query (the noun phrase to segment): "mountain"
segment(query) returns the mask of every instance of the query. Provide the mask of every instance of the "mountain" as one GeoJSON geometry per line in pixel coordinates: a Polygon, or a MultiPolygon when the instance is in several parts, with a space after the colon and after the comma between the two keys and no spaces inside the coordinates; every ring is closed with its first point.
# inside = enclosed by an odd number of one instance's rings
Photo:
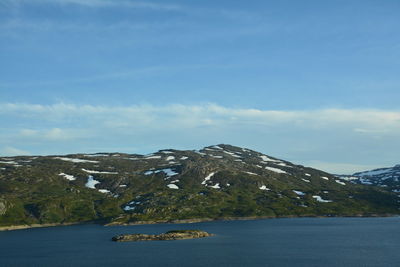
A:
{"type": "Polygon", "coordinates": [[[400,193],[400,165],[396,165],[396,166],[388,168],[384,168],[376,169],[368,171],[354,173],[353,175],[341,175],[340,178],[356,184],[372,185],[376,186],[385,187],[386,189],[396,193],[400,193]]]}
{"type": "Polygon", "coordinates": [[[244,148],[221,144],[207,147],[197,151],[184,151],[168,149],[147,155],[116,153],[76,154],[60,156],[25,156],[0,158],[0,226],[30,224],[69,223],[91,221],[114,224],[149,222],[161,222],[190,219],[195,220],[246,217],[321,216],[362,216],[398,214],[399,206],[397,194],[381,187],[360,185],[345,181],[329,173],[295,164],[244,148]]]}

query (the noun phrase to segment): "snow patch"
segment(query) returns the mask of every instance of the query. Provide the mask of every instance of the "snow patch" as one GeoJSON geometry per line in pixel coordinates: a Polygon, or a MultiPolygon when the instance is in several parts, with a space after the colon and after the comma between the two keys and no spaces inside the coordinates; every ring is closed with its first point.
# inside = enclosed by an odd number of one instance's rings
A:
{"type": "Polygon", "coordinates": [[[182,160],[187,160],[189,158],[185,156],[183,156],[179,159],[182,160]]]}
{"type": "Polygon", "coordinates": [[[206,185],[206,182],[211,179],[211,176],[212,178],[215,174],[215,172],[210,173],[208,176],[206,176],[201,184],[206,185]]]}
{"type": "Polygon", "coordinates": [[[175,160],[175,157],[173,156],[169,156],[166,158],[166,162],[167,161],[175,160]]]}
{"type": "Polygon", "coordinates": [[[259,175],[257,174],[252,172],[245,171],[243,172],[251,175],[259,175]]]}
{"type": "Polygon", "coordinates": [[[176,172],[170,168],[167,168],[165,169],[156,170],[152,171],[154,170],[149,170],[144,172],[144,175],[149,175],[156,174],[161,172],[165,172],[164,173],[167,177],[168,178],[175,175],[176,175],[180,174],[176,172]]]}
{"type": "Polygon", "coordinates": [[[112,193],[108,190],[104,189],[99,189],[98,191],[102,193],[112,193]]]}
{"type": "Polygon", "coordinates": [[[339,180],[335,180],[335,182],[342,185],[347,185],[345,183],[339,180]]]}
{"type": "Polygon", "coordinates": [[[88,173],[95,174],[118,174],[118,172],[113,172],[101,171],[89,170],[82,168],[82,170],[88,173]]]}
{"type": "Polygon", "coordinates": [[[320,178],[325,180],[329,180],[329,178],[324,176],[321,176],[320,178]]]}
{"type": "Polygon", "coordinates": [[[310,183],[310,180],[304,179],[302,178],[301,180],[305,182],[310,183]]]}
{"type": "Polygon", "coordinates": [[[385,169],[378,169],[370,171],[362,172],[354,174],[357,176],[372,176],[384,174],[393,172],[393,169],[392,168],[389,168],[385,169]]]}
{"type": "Polygon", "coordinates": [[[87,183],[85,185],[87,188],[96,189],[95,186],[95,185],[100,183],[101,182],[96,180],[92,177],[94,176],[89,175],[88,178],[87,183]]]}
{"type": "Polygon", "coordinates": [[[270,167],[265,167],[265,169],[278,173],[283,173],[287,174],[287,172],[278,168],[270,167]]]}
{"type": "Polygon", "coordinates": [[[272,190],[268,188],[264,185],[263,185],[259,187],[260,190],[264,190],[268,191],[272,190]]]}
{"type": "Polygon", "coordinates": [[[295,190],[292,190],[294,193],[300,196],[304,196],[306,194],[304,192],[295,190]]]}
{"type": "Polygon", "coordinates": [[[261,155],[260,158],[265,162],[282,162],[279,160],[272,159],[265,155],[261,155]]]}
{"type": "Polygon", "coordinates": [[[64,173],[60,173],[59,175],[64,177],[66,179],[70,181],[73,181],[77,179],[72,175],[69,175],[64,173]]]}
{"type": "Polygon", "coordinates": [[[73,158],[61,157],[54,157],[54,159],[57,159],[70,162],[77,163],[99,163],[99,161],[88,160],[82,159],[73,158]]]}
{"type": "Polygon", "coordinates": [[[144,158],[146,159],[161,159],[161,156],[157,155],[150,155],[146,157],[144,158]]]}
{"type": "Polygon", "coordinates": [[[321,196],[315,195],[313,196],[312,196],[315,200],[319,202],[324,203],[332,202],[332,200],[325,200],[320,197],[321,196]]]}
{"type": "Polygon", "coordinates": [[[220,189],[219,183],[216,184],[212,186],[209,187],[216,189],[220,189]]]}
{"type": "Polygon", "coordinates": [[[173,184],[168,184],[167,187],[171,189],[179,189],[179,187],[177,185],[173,184]]]}
{"type": "Polygon", "coordinates": [[[8,161],[0,161],[0,163],[5,164],[18,165],[18,163],[14,161],[10,161],[12,160],[8,161]]]}

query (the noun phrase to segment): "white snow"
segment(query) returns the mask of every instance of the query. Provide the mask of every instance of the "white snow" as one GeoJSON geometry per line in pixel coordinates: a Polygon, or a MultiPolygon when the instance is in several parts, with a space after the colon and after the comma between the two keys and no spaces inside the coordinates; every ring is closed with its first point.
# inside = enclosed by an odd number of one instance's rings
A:
{"type": "Polygon", "coordinates": [[[367,185],[371,185],[374,184],[367,179],[361,178],[360,178],[359,180],[361,184],[367,185]]]}
{"type": "Polygon", "coordinates": [[[185,160],[189,158],[185,156],[184,156],[183,156],[179,159],[181,160],[185,160]]]}
{"type": "Polygon", "coordinates": [[[300,196],[304,196],[305,194],[305,193],[300,191],[294,190],[292,190],[294,193],[300,196]]]}
{"type": "Polygon", "coordinates": [[[223,152],[234,157],[241,158],[241,156],[236,154],[235,153],[223,150],[223,152]]]}
{"type": "Polygon", "coordinates": [[[0,161],[0,163],[5,164],[18,165],[18,163],[14,161],[8,160],[10,161],[0,161]]]}
{"type": "Polygon", "coordinates": [[[259,175],[257,174],[252,172],[244,171],[246,173],[252,175],[259,175]]]}
{"type": "Polygon", "coordinates": [[[153,155],[155,156],[151,155],[144,158],[147,159],[161,159],[161,156],[157,155],[153,155]]]}
{"type": "Polygon", "coordinates": [[[345,183],[339,180],[335,180],[335,182],[342,185],[347,185],[345,183]]]}
{"type": "Polygon", "coordinates": [[[82,168],[82,170],[88,173],[95,174],[118,174],[118,172],[111,172],[101,171],[89,170],[82,168]]]}
{"type": "Polygon", "coordinates": [[[105,157],[110,155],[107,154],[84,154],[84,156],[89,157],[105,157]]]}
{"type": "Polygon", "coordinates": [[[94,179],[93,176],[89,175],[88,178],[87,183],[85,185],[87,188],[96,189],[95,186],[95,185],[100,183],[100,182],[94,179]]]}
{"type": "Polygon", "coordinates": [[[72,162],[77,163],[99,163],[99,161],[95,161],[82,159],[73,158],[61,157],[56,157],[53,159],[58,159],[60,160],[72,162]]]}
{"type": "Polygon", "coordinates": [[[344,176],[340,177],[340,178],[347,181],[358,180],[359,178],[360,177],[353,176],[349,176],[345,177],[347,176],[344,176]]]}
{"type": "Polygon", "coordinates": [[[278,168],[270,167],[265,167],[265,169],[278,173],[287,173],[287,172],[278,168]]]}
{"type": "Polygon", "coordinates": [[[207,181],[211,179],[211,177],[215,175],[215,172],[210,173],[208,176],[206,176],[201,184],[204,184],[205,185],[207,181]]]}
{"type": "Polygon", "coordinates": [[[125,158],[123,159],[132,160],[140,160],[140,158],[125,158]]]}
{"type": "Polygon", "coordinates": [[[165,169],[159,170],[165,173],[168,177],[174,176],[180,174],[174,171],[170,168],[165,169]]]}
{"type": "Polygon", "coordinates": [[[222,156],[214,155],[210,155],[211,157],[221,159],[224,157],[222,156]]]}
{"type": "Polygon", "coordinates": [[[263,168],[263,167],[259,165],[254,165],[259,168],[263,168]]]}
{"type": "Polygon", "coordinates": [[[135,209],[135,207],[127,206],[126,205],[123,209],[126,211],[130,211],[135,209]]]}
{"type": "Polygon", "coordinates": [[[98,191],[102,193],[112,193],[108,190],[104,189],[99,189],[98,191]]]}
{"type": "Polygon", "coordinates": [[[216,184],[212,186],[209,187],[216,189],[220,189],[219,183],[216,184]]]}
{"type": "Polygon", "coordinates": [[[168,188],[173,189],[179,189],[179,187],[177,185],[173,184],[168,184],[168,186],[167,184],[168,188]]]}
{"type": "Polygon", "coordinates": [[[172,154],[175,152],[165,150],[163,151],[161,151],[161,153],[168,154],[172,154]]]}
{"type": "Polygon", "coordinates": [[[225,185],[229,187],[231,185],[228,183],[225,185]]]}
{"type": "Polygon", "coordinates": [[[180,174],[174,171],[170,168],[165,168],[167,169],[163,169],[152,171],[154,170],[149,170],[145,172],[144,171],[144,175],[149,175],[156,174],[162,172],[166,173],[165,174],[168,178],[175,175],[176,175],[180,174]]]}
{"type": "Polygon", "coordinates": [[[332,202],[332,200],[325,200],[320,197],[321,196],[315,195],[313,196],[312,196],[316,201],[324,203],[332,202]]]}
{"type": "Polygon", "coordinates": [[[128,186],[124,184],[118,186],[122,188],[126,187],[128,186]]]}
{"type": "Polygon", "coordinates": [[[302,178],[301,180],[305,182],[310,183],[310,180],[304,179],[302,178]]]}
{"type": "Polygon", "coordinates": [[[277,165],[285,167],[288,167],[292,168],[292,166],[286,164],[286,163],[281,162],[277,164],[275,165],[277,165]]]}
{"type": "Polygon", "coordinates": [[[384,174],[388,173],[393,172],[393,169],[392,168],[389,168],[385,169],[378,169],[370,171],[363,172],[355,174],[358,176],[371,176],[384,174]]]}
{"type": "Polygon", "coordinates": [[[175,157],[173,156],[169,156],[166,158],[166,162],[167,161],[175,160],[175,157]]]}
{"type": "Polygon", "coordinates": [[[321,178],[325,180],[329,180],[329,178],[324,176],[321,176],[321,178]]]}
{"type": "Polygon", "coordinates": [[[223,148],[222,148],[217,145],[216,145],[214,146],[213,147],[213,148],[223,150],[223,148]]]}
{"type": "Polygon", "coordinates": [[[305,173],[305,175],[311,177],[311,174],[305,173]]]}
{"type": "Polygon", "coordinates": [[[280,160],[276,160],[272,159],[265,155],[260,156],[260,158],[265,162],[282,162],[280,160]]]}
{"type": "Polygon", "coordinates": [[[263,185],[259,187],[260,190],[264,190],[268,191],[272,190],[268,188],[264,185],[263,185]]]}
{"type": "Polygon", "coordinates": [[[66,179],[70,181],[73,181],[77,179],[72,175],[69,175],[64,173],[60,173],[59,175],[64,177],[66,179]]]}

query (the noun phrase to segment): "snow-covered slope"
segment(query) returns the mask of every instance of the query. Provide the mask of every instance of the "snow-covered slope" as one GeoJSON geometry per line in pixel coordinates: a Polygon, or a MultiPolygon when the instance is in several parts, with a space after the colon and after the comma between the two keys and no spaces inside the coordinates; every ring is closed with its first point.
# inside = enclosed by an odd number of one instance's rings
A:
{"type": "Polygon", "coordinates": [[[396,165],[396,166],[388,168],[383,168],[366,171],[354,173],[355,174],[349,176],[343,175],[340,176],[341,179],[349,181],[353,183],[369,185],[374,185],[383,187],[387,187],[391,188],[395,192],[400,190],[400,165],[396,165]]]}

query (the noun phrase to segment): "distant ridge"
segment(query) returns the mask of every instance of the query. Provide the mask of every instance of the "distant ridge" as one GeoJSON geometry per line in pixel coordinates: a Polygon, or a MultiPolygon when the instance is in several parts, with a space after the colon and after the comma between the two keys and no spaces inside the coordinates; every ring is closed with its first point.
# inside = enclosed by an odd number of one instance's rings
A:
{"type": "MultiPolygon", "coordinates": [[[[117,153],[74,154],[69,155],[4,157],[0,158],[0,226],[42,224],[74,223],[92,221],[114,224],[166,222],[188,220],[194,221],[244,217],[327,216],[364,216],[391,215],[399,213],[398,192],[379,186],[357,184],[347,177],[338,177],[319,170],[302,166],[248,149],[225,144],[220,144],[193,151],[187,150],[164,149],[148,155],[117,153]]],[[[391,172],[397,175],[398,165],[391,172]]],[[[363,173],[358,177],[365,177],[369,175],[363,173]]]]}

